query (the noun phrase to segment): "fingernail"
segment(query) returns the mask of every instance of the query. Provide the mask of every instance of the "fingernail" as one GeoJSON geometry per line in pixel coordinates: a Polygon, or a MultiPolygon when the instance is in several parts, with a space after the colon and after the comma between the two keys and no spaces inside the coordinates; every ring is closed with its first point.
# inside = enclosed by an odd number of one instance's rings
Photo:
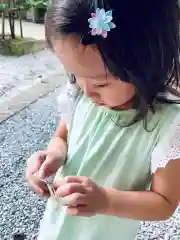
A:
{"type": "Polygon", "coordinates": [[[44,177],[45,179],[45,172],[42,170],[41,169],[38,173],[38,177],[43,179],[44,177]]]}

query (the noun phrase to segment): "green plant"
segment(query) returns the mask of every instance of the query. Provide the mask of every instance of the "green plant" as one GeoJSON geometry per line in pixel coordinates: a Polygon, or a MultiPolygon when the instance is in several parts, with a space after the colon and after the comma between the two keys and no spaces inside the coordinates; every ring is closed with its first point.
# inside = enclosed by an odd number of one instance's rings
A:
{"type": "Polygon", "coordinates": [[[3,9],[1,10],[6,9],[8,8],[8,4],[2,4],[4,3],[0,4],[0,9],[3,9]]]}
{"type": "Polygon", "coordinates": [[[27,0],[26,3],[30,8],[46,8],[48,4],[48,0],[27,0]]]}
{"type": "Polygon", "coordinates": [[[27,1],[28,0],[17,0],[15,1],[16,7],[19,7],[27,10],[28,8],[29,10],[30,6],[27,1]]]}

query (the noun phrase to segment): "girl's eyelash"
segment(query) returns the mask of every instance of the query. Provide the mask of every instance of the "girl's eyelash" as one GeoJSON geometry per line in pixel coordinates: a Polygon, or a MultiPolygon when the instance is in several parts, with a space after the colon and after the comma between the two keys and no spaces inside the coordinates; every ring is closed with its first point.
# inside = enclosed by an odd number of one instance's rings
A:
{"type": "Polygon", "coordinates": [[[108,86],[106,85],[108,84],[105,84],[101,85],[96,85],[94,86],[98,88],[99,87],[100,88],[108,86]]]}

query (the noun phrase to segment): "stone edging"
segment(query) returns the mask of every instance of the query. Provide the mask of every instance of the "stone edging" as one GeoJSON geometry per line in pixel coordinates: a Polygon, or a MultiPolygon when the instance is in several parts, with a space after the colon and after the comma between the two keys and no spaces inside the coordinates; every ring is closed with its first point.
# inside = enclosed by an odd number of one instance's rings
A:
{"type": "Polygon", "coordinates": [[[21,92],[9,99],[4,101],[5,102],[0,103],[0,123],[1,123],[9,118],[26,107],[30,104],[34,102],[41,97],[42,97],[50,92],[54,91],[57,87],[59,87],[63,84],[65,80],[64,75],[55,73],[57,74],[50,75],[47,79],[40,80],[42,81],[35,84],[29,88],[21,92]]]}

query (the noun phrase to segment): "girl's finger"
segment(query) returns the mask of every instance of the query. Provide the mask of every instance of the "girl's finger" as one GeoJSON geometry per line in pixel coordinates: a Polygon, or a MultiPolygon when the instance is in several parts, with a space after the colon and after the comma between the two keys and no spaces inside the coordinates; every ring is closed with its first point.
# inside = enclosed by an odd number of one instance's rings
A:
{"type": "Polygon", "coordinates": [[[38,180],[34,178],[31,178],[28,182],[30,187],[32,190],[34,192],[42,196],[50,197],[49,196],[49,191],[47,185],[45,183],[38,180]]]}
{"type": "Polygon", "coordinates": [[[88,181],[88,178],[87,177],[79,176],[68,176],[63,179],[68,183],[73,182],[80,183],[84,183],[88,181]]]}
{"type": "Polygon", "coordinates": [[[67,207],[66,210],[67,214],[71,216],[77,216],[90,217],[94,215],[89,211],[89,210],[87,206],[79,206],[77,207],[67,207]]]}
{"type": "Polygon", "coordinates": [[[67,183],[65,179],[60,179],[62,180],[58,180],[53,183],[54,188],[56,189],[61,186],[62,186],[67,183]]]}
{"type": "Polygon", "coordinates": [[[63,179],[56,181],[55,180],[54,187],[57,188],[65,184],[70,183],[75,183],[84,184],[84,185],[88,184],[90,180],[86,177],[78,176],[68,176],[63,179]]]}
{"type": "Polygon", "coordinates": [[[31,190],[35,193],[39,195],[43,196],[44,192],[39,186],[32,181],[29,181],[28,183],[31,190]]]}
{"type": "Polygon", "coordinates": [[[28,174],[31,175],[39,171],[39,170],[41,166],[45,160],[46,158],[46,154],[43,152],[38,152],[34,154],[28,159],[28,163],[29,167],[28,170],[28,174]]]}
{"type": "Polygon", "coordinates": [[[63,198],[62,199],[62,205],[67,206],[72,206],[74,207],[80,205],[85,205],[87,204],[87,200],[85,199],[87,199],[85,194],[77,193],[73,193],[73,194],[66,196],[63,198]]]}
{"type": "Polygon", "coordinates": [[[47,155],[46,159],[44,161],[41,165],[38,172],[39,173],[39,177],[43,179],[43,178],[47,178],[54,174],[55,174],[56,170],[57,170],[55,162],[53,157],[48,155],[47,155]],[[55,169],[53,166],[55,165],[55,169]]]}
{"type": "Polygon", "coordinates": [[[78,176],[68,176],[63,179],[55,181],[54,186],[55,188],[56,186],[56,188],[61,186],[62,185],[66,184],[67,183],[81,183],[79,184],[84,183],[86,183],[90,180],[86,177],[78,176]]]}
{"type": "Polygon", "coordinates": [[[60,197],[64,197],[73,193],[80,193],[84,194],[86,193],[86,189],[85,188],[82,184],[78,183],[69,183],[62,185],[60,187],[59,186],[55,192],[56,196],[60,197]]]}

